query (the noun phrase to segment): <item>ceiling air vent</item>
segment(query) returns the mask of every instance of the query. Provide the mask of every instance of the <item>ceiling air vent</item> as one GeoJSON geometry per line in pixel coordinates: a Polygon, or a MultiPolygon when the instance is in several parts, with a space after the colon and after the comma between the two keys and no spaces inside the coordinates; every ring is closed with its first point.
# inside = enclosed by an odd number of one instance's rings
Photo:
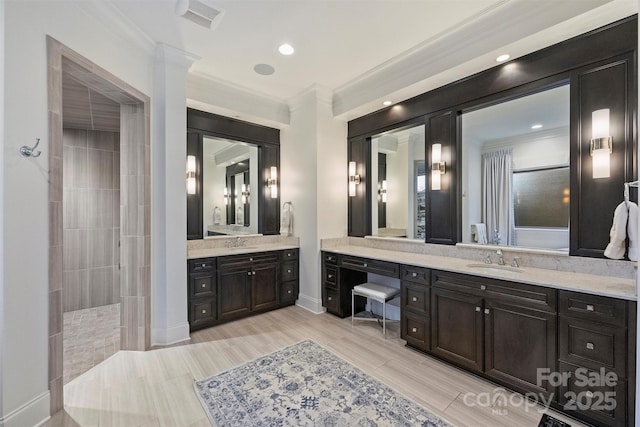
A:
{"type": "Polygon", "coordinates": [[[221,12],[213,7],[204,3],[203,1],[197,0],[178,0],[176,7],[176,14],[185,18],[195,23],[208,29],[211,29],[212,23],[217,16],[221,14],[221,12]]]}

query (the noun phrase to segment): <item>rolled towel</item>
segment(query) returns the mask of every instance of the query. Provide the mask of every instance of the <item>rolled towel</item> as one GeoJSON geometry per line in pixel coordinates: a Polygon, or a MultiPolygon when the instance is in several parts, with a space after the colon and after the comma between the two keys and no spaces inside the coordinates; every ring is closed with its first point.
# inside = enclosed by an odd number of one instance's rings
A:
{"type": "Polygon", "coordinates": [[[283,205],[281,216],[281,221],[280,234],[284,236],[293,236],[293,212],[292,203],[288,202],[283,205]]]}
{"type": "Polygon", "coordinates": [[[627,232],[629,240],[628,258],[633,261],[638,261],[638,237],[638,205],[633,202],[628,202],[628,219],[627,232]]]}
{"type": "Polygon", "coordinates": [[[472,224],[471,227],[471,232],[476,242],[480,244],[487,244],[486,228],[486,224],[482,223],[478,223],[476,224],[472,224]]]}
{"type": "Polygon", "coordinates": [[[614,259],[623,259],[625,251],[625,242],[627,235],[627,229],[628,212],[626,203],[623,202],[617,206],[614,212],[613,223],[610,232],[610,242],[605,249],[604,254],[607,258],[614,259]]]}

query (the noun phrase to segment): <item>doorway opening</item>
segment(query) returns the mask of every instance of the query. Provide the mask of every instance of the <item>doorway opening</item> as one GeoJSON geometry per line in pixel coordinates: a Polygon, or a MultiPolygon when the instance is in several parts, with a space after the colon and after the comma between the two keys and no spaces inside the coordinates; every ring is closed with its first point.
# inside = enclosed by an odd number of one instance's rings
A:
{"type": "Polygon", "coordinates": [[[63,384],[118,350],[147,350],[150,345],[150,173],[149,98],[129,85],[52,38],[47,37],[48,59],[49,164],[50,174],[49,199],[49,385],[52,415],[64,407],[63,384]]]}

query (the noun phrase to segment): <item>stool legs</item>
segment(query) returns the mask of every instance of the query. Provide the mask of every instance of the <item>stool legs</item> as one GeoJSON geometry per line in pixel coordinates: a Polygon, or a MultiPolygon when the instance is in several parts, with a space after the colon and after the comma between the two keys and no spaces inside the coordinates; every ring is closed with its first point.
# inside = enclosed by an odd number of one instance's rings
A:
{"type": "Polygon", "coordinates": [[[385,301],[381,304],[383,304],[383,335],[385,338],[386,340],[386,301],[385,301]]]}

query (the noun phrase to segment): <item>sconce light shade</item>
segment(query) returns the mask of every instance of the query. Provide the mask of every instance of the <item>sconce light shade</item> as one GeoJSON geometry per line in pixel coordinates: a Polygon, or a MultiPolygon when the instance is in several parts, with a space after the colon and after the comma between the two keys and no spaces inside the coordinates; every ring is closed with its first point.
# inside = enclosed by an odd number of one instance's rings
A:
{"type": "Polygon", "coordinates": [[[431,179],[431,189],[438,191],[441,189],[441,177],[446,171],[446,163],[442,159],[442,147],[440,143],[432,144],[431,160],[432,158],[431,179]]]}
{"type": "Polygon", "coordinates": [[[600,109],[592,112],[592,138],[590,144],[590,153],[592,157],[592,177],[595,179],[606,178],[610,178],[610,156],[612,152],[612,139],[610,135],[610,109],[600,109]]]}
{"type": "Polygon", "coordinates": [[[356,196],[356,185],[360,183],[360,176],[356,172],[356,161],[350,161],[348,165],[349,183],[349,196],[352,197],[356,196]]]}
{"type": "Polygon", "coordinates": [[[278,197],[277,179],[277,167],[275,166],[271,166],[270,169],[270,176],[267,183],[269,188],[270,188],[270,194],[272,199],[274,199],[278,197]]]}
{"type": "Polygon", "coordinates": [[[196,169],[196,158],[192,155],[187,155],[187,175],[186,182],[187,194],[191,195],[196,194],[196,179],[195,175],[196,169]]]}
{"type": "Polygon", "coordinates": [[[223,190],[223,192],[224,204],[227,205],[229,204],[229,199],[228,188],[225,186],[223,190]]]}

